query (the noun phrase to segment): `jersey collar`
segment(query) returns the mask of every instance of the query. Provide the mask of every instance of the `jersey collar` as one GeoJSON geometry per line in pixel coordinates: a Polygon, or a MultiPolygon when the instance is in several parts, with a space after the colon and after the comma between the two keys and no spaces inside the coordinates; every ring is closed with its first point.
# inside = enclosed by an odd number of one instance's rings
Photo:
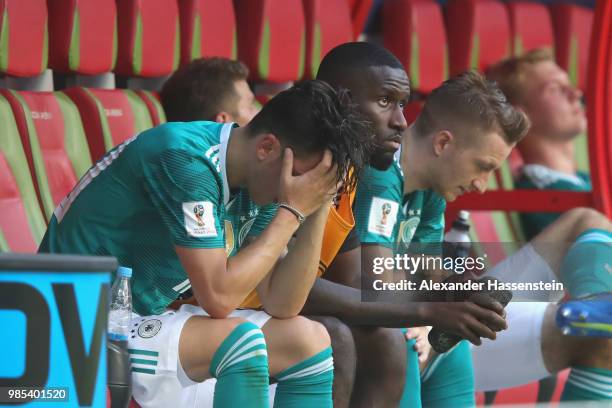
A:
{"type": "Polygon", "coordinates": [[[230,190],[228,181],[227,176],[226,161],[227,149],[232,129],[238,126],[234,123],[228,123],[223,125],[220,134],[220,165],[221,173],[223,184],[223,196],[224,204],[227,205],[229,201],[230,197],[230,190]]]}

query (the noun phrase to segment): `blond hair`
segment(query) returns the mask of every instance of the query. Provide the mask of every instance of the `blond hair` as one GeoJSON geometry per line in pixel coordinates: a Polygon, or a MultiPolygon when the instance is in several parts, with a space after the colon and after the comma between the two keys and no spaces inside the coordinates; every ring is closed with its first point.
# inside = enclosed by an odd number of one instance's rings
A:
{"type": "Polygon", "coordinates": [[[494,80],[505,95],[509,102],[515,105],[522,102],[522,93],[524,89],[524,83],[528,73],[529,68],[539,63],[551,61],[554,62],[554,56],[551,48],[538,48],[530,51],[520,56],[508,58],[491,67],[487,72],[487,78],[494,80]]]}

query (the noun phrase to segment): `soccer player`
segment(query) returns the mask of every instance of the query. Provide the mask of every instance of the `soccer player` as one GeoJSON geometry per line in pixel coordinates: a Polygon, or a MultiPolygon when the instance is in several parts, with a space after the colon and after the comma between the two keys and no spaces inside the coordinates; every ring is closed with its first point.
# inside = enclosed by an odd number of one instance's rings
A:
{"type": "MultiPolygon", "coordinates": [[[[567,73],[557,65],[550,49],[535,49],[521,56],[508,59],[492,67],[488,76],[496,82],[512,104],[523,111],[530,119],[532,125],[527,136],[517,145],[525,164],[521,169],[521,174],[516,184],[516,188],[548,189],[578,191],[590,191],[591,187],[590,175],[578,170],[575,155],[575,139],[586,132],[587,121],[581,100],[582,92],[571,84],[567,73]]],[[[561,215],[557,213],[522,213],[521,217],[522,225],[528,239],[532,238],[561,215]]]]}
{"type": "Polygon", "coordinates": [[[331,406],[333,367],[329,338],[322,325],[297,316],[315,279],[323,232],[331,201],[341,182],[349,189],[368,156],[371,137],[368,124],[356,112],[345,93],[340,94],[322,81],[309,81],[277,95],[245,128],[209,122],[171,123],[148,130],[116,147],[92,168],[55,210],[39,252],[110,255],[132,269],[133,306],[138,316],[128,342],[133,363],[134,397],[144,407],[191,406],[197,397],[197,384],[210,377],[217,378],[214,406],[239,406],[268,407],[268,375],[279,381],[275,406],[331,406]],[[266,311],[235,311],[247,294],[256,289],[266,311]],[[190,288],[201,306],[186,305],[178,311],[167,310],[168,305],[190,288]],[[280,257],[293,234],[296,240],[285,257],[280,257]]]}
{"type": "MultiPolygon", "coordinates": [[[[492,171],[499,166],[526,129],[524,120],[510,120],[516,113],[501,116],[497,121],[491,119],[489,109],[477,109],[470,114],[469,109],[481,103],[480,90],[493,87],[476,74],[468,73],[446,82],[429,96],[419,117],[409,128],[403,137],[400,164],[404,180],[401,185],[404,197],[401,209],[411,210],[412,194],[424,190],[432,190],[446,200],[452,200],[466,191],[484,191],[492,171]],[[516,137],[504,137],[505,123],[516,137]],[[480,120],[481,126],[468,125],[480,120]]],[[[562,281],[570,297],[574,299],[607,294],[612,291],[612,276],[608,271],[612,256],[612,226],[606,217],[591,209],[577,209],[567,212],[519,251],[496,266],[489,274],[502,280],[517,282],[543,282],[562,281]]],[[[483,385],[480,389],[495,389],[516,384],[519,378],[529,381],[548,375],[542,356],[540,338],[543,313],[536,308],[546,309],[547,303],[533,303],[533,308],[522,302],[513,302],[507,310],[510,329],[500,334],[498,340],[473,349],[474,356],[490,350],[476,365],[481,372],[477,376],[483,385]],[[521,308],[526,314],[516,312],[517,308],[521,308]]],[[[601,340],[589,344],[599,343],[604,350],[594,355],[581,355],[559,356],[558,363],[571,365],[573,369],[563,395],[563,400],[584,399],[605,399],[611,397],[612,371],[608,342],[601,340]]],[[[491,95],[493,106],[508,104],[498,90],[491,95]]],[[[457,379],[460,371],[447,370],[447,376],[457,379]]],[[[360,185],[368,182],[367,172],[360,185]]]]}
{"type": "Polygon", "coordinates": [[[160,93],[160,98],[168,121],[186,122],[203,120],[224,123],[234,122],[241,126],[246,125],[255,115],[259,110],[258,104],[247,82],[249,70],[242,62],[220,57],[211,57],[195,60],[183,66],[173,73],[165,83],[160,93]]]}
{"type": "MultiPolygon", "coordinates": [[[[526,162],[516,187],[581,191],[590,190],[591,183],[588,175],[578,171],[574,155],[574,139],[586,130],[586,119],[580,99],[582,93],[571,85],[567,74],[555,63],[551,52],[546,49],[539,49],[501,62],[491,69],[489,76],[497,82],[509,101],[526,113],[533,124],[528,135],[517,145],[526,162]]],[[[501,335],[495,344],[486,342],[482,347],[473,350],[477,390],[491,390],[523,384],[542,378],[568,367],[574,367],[570,384],[582,384],[583,388],[569,386],[563,398],[578,396],[594,400],[603,395],[611,396],[612,388],[593,383],[592,378],[610,377],[610,364],[605,362],[612,361],[612,340],[574,336],[564,336],[554,322],[560,306],[555,303],[511,303],[508,309],[510,329],[501,335]],[[517,369],[511,371],[504,371],[502,375],[491,376],[490,361],[500,359],[500,355],[512,360],[517,369]]],[[[548,240],[559,241],[555,228],[547,233],[545,228],[560,217],[566,225],[580,219],[594,227],[604,227],[597,235],[603,240],[602,249],[609,240],[609,228],[594,221],[602,216],[586,209],[579,209],[563,215],[552,213],[527,213],[521,215],[525,232],[530,238],[543,231],[548,240]]],[[[599,268],[604,272],[606,262],[612,262],[612,254],[600,254],[599,268]]],[[[554,273],[546,279],[558,278],[554,273]]],[[[540,242],[545,243],[546,239],[539,238],[540,242]]],[[[590,262],[582,262],[588,267],[590,262]]]]}

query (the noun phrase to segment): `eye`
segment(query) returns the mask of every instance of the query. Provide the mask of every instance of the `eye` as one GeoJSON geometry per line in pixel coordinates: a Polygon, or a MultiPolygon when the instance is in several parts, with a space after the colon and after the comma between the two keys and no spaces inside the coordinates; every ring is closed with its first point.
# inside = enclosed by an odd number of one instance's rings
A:
{"type": "Polygon", "coordinates": [[[389,97],[386,96],[384,97],[379,98],[378,103],[381,107],[388,107],[391,101],[389,97]]]}
{"type": "Polygon", "coordinates": [[[401,100],[399,103],[400,108],[404,109],[404,108],[407,104],[408,103],[407,100],[401,100]]]}

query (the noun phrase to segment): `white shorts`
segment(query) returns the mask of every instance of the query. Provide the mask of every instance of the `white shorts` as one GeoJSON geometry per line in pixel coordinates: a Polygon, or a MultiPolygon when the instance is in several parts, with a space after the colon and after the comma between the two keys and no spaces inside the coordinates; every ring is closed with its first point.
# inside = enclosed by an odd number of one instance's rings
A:
{"type": "MultiPolygon", "coordinates": [[[[190,305],[184,305],[177,311],[169,310],[160,315],[146,316],[142,317],[137,315],[133,316],[131,333],[128,342],[132,367],[132,389],[134,398],[142,408],[171,407],[195,407],[198,400],[199,387],[203,390],[210,388],[214,391],[214,379],[198,383],[188,378],[181,365],[178,356],[178,351],[180,335],[185,322],[192,316],[209,316],[201,307],[190,305]]],[[[229,317],[241,317],[261,327],[272,317],[263,311],[240,309],[231,313],[229,317]]],[[[210,406],[212,406],[212,395],[210,406]]]]}
{"type": "Polygon", "coordinates": [[[474,370],[476,391],[488,391],[517,386],[544,378],[550,375],[544,364],[541,341],[543,321],[546,309],[551,304],[546,302],[511,302],[506,308],[507,315],[508,329],[498,333],[495,342],[484,338],[482,346],[471,346],[474,370]]]}
{"type": "MultiPolygon", "coordinates": [[[[549,283],[558,278],[545,260],[538,254],[530,243],[528,243],[515,253],[507,257],[492,268],[486,275],[494,277],[504,282],[519,283],[523,282],[528,283],[535,283],[540,282],[549,283]]],[[[560,300],[564,293],[561,291],[513,291],[513,300],[522,299],[532,301],[542,301],[544,302],[560,300]]]]}

